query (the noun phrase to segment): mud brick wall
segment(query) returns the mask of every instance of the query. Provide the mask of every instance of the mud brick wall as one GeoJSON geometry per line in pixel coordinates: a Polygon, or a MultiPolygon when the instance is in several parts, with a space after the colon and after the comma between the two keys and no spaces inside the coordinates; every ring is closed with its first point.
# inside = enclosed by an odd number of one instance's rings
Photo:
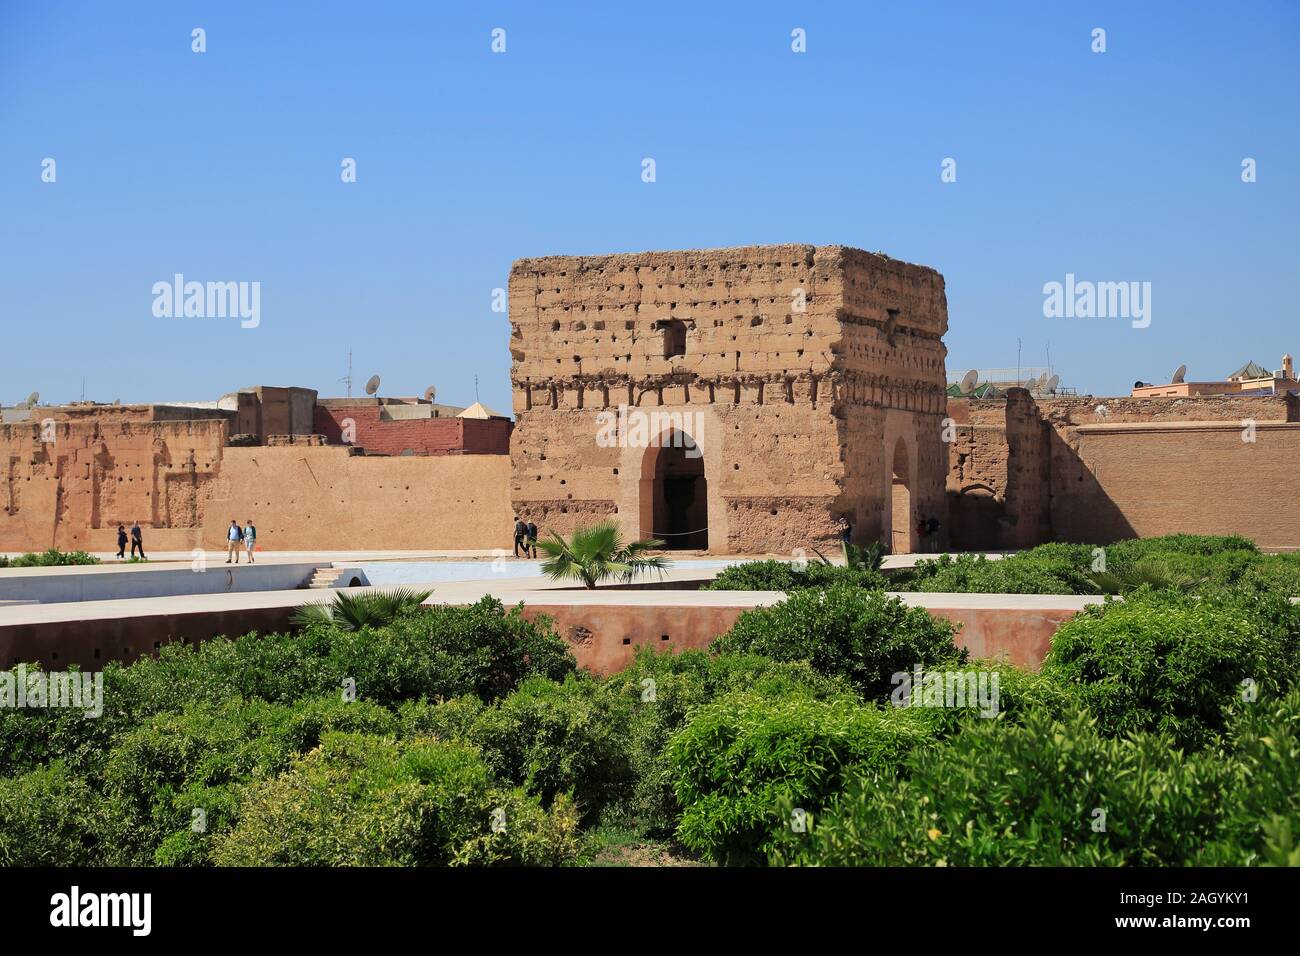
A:
{"type": "Polygon", "coordinates": [[[600,447],[598,414],[624,405],[636,410],[686,413],[702,454],[708,501],[708,547],[712,551],[785,553],[834,540],[837,517],[849,517],[857,540],[881,537],[889,530],[890,472],[899,442],[917,510],[942,506],[946,463],[940,440],[944,383],[942,335],[947,323],[942,277],[933,270],[842,247],[792,245],[586,257],[522,259],[512,267],[509,295],[514,412],[511,493],[515,507],[561,533],[596,518],[615,517],[629,536],[653,531],[654,452],[647,448],[600,447]]]}
{"type": "Polygon", "coordinates": [[[1033,400],[1022,390],[1012,389],[1004,399],[948,402],[956,439],[949,448],[948,497],[954,547],[974,550],[1029,547],[1052,539],[1104,544],[1121,538],[1176,533],[1241,533],[1268,547],[1300,548],[1300,524],[1289,501],[1300,486],[1293,450],[1300,406],[1294,396],[1204,396],[1189,398],[1068,397],[1033,400]],[[1255,442],[1241,440],[1251,422],[1255,423],[1255,442]]]}
{"type": "Polygon", "coordinates": [[[329,549],[486,549],[510,546],[509,464],[506,454],[510,422],[499,420],[442,420],[464,445],[453,454],[419,457],[362,457],[349,448],[321,446],[313,436],[271,436],[265,446],[231,447],[228,417],[188,421],[148,421],[148,409],[101,408],[102,417],[83,412],[61,418],[51,409],[52,428],[37,422],[0,426],[0,551],[65,550],[116,551],[116,525],[141,523],[147,553],[222,548],[229,520],[255,519],[262,547],[274,550],[329,549]]]}

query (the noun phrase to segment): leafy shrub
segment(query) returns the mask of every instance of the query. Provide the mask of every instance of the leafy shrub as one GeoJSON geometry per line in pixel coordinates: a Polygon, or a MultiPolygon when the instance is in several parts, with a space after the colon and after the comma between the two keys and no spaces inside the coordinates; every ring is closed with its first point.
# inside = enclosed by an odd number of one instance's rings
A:
{"type": "Polygon", "coordinates": [[[1104,737],[1084,711],[1057,720],[1043,712],[1027,713],[1023,724],[979,720],[939,746],[917,749],[905,762],[903,780],[886,767],[857,776],[802,835],[783,834],[770,853],[773,864],[830,865],[1175,865],[1191,861],[1217,829],[1217,795],[1229,777],[1223,761],[1177,751],[1166,735],[1142,734],[1120,739],[1104,737]]]}
{"type": "Polygon", "coordinates": [[[801,568],[792,562],[777,560],[765,560],[739,563],[726,567],[710,582],[703,586],[702,590],[778,591],[787,592],[810,588],[822,589],[838,584],[850,585],[873,589],[884,589],[888,583],[883,574],[871,567],[839,566],[813,560],[801,568]]]}
{"type": "Polygon", "coordinates": [[[250,778],[270,776],[286,768],[293,758],[315,748],[326,733],[338,731],[375,734],[391,734],[398,721],[385,709],[365,702],[345,702],[338,696],[286,706],[257,701],[229,701],[220,705],[194,704],[179,713],[161,714],[120,738],[108,755],[104,768],[104,791],[129,809],[139,845],[150,847],[168,843],[167,863],[205,863],[209,837],[232,826],[237,813],[237,787],[250,778]],[[207,824],[202,832],[192,830],[193,811],[202,809],[207,824]]]}
{"type": "Polygon", "coordinates": [[[1133,563],[1145,557],[1166,555],[1172,553],[1192,555],[1212,556],[1235,552],[1259,553],[1257,547],[1250,539],[1235,535],[1224,536],[1180,534],[1128,539],[1105,546],[1107,565],[1133,563]]]}
{"type": "Polygon", "coordinates": [[[1284,596],[1215,594],[1194,596],[1138,591],[1121,601],[1088,608],[1057,630],[1042,670],[1046,676],[1074,684],[1105,733],[1118,734],[1148,730],[1167,731],[1180,746],[1199,747],[1224,728],[1224,707],[1241,698],[1244,680],[1252,680],[1261,696],[1275,696],[1300,680],[1300,613],[1284,596]]]}
{"type": "MultiPolygon", "coordinates": [[[[991,660],[975,660],[959,666],[947,665],[937,669],[946,682],[955,674],[958,680],[967,680],[969,674],[986,681],[988,687],[996,686],[996,715],[991,719],[970,697],[969,682],[967,686],[966,706],[925,707],[933,712],[940,737],[959,733],[970,722],[985,722],[990,719],[1019,723],[1030,713],[1043,712],[1059,718],[1080,708],[1080,698],[1075,687],[1044,674],[1028,671],[1003,661],[991,660]]],[[[910,683],[910,706],[923,706],[925,691],[910,683]]],[[[900,706],[902,685],[891,694],[891,705],[900,706]]]]}
{"type": "Polygon", "coordinates": [[[779,604],[742,613],[730,631],[716,640],[712,646],[717,653],[745,652],[764,655],[779,661],[806,660],[820,674],[846,677],[864,696],[884,698],[890,694],[893,673],[947,661],[965,661],[966,651],[957,649],[953,642],[954,626],[920,608],[908,608],[899,598],[839,584],[824,591],[810,590],[796,591],[779,604]]]}
{"type": "Polygon", "coordinates": [[[764,861],[775,832],[788,825],[795,810],[815,811],[840,789],[849,767],[865,767],[891,774],[907,752],[933,735],[933,717],[922,710],[865,706],[843,699],[820,701],[800,693],[778,698],[740,693],[723,697],[697,711],[684,729],[672,738],[667,751],[673,785],[684,812],[676,835],[684,845],[725,864],[751,864],[764,861]]]}
{"type": "Polygon", "coordinates": [[[102,563],[100,559],[84,551],[63,552],[57,549],[50,549],[44,552],[26,553],[12,559],[0,554],[0,568],[49,567],[60,566],[96,565],[102,563]]]}
{"type": "Polygon", "coordinates": [[[1294,689],[1278,700],[1264,700],[1238,707],[1228,729],[1226,751],[1231,754],[1230,781],[1216,799],[1221,820],[1216,837],[1198,860],[1199,865],[1245,865],[1300,866],[1300,758],[1300,691],[1294,689]]]}
{"type": "Polygon", "coordinates": [[[402,743],[373,736],[329,733],[319,747],[276,778],[248,785],[236,827],[216,837],[212,858],[220,865],[442,865],[471,862],[555,864],[576,854],[576,817],[570,804],[558,799],[548,814],[521,793],[496,790],[486,767],[476,752],[466,745],[416,740],[402,743]],[[505,811],[502,832],[493,831],[493,811],[505,811]]]}
{"type": "Polygon", "coordinates": [[[404,702],[400,707],[398,713],[402,737],[425,737],[445,741],[468,740],[474,725],[486,706],[479,698],[468,694],[445,701],[431,702],[425,700],[404,702]]]}
{"type": "Polygon", "coordinates": [[[669,769],[666,747],[673,734],[685,724],[691,713],[720,695],[743,690],[759,696],[780,697],[799,692],[817,699],[842,698],[856,700],[852,686],[842,678],[821,676],[805,661],[779,662],[759,655],[733,654],[714,656],[702,651],[658,652],[653,648],[643,648],[628,668],[608,678],[602,685],[603,692],[624,698],[631,706],[628,734],[628,755],[633,781],[629,797],[622,810],[640,831],[665,836],[674,831],[681,813],[669,769]]]}
{"type": "Polygon", "coordinates": [[[1257,591],[1275,590],[1290,596],[1300,596],[1300,552],[1261,555],[1248,567],[1236,582],[1243,589],[1257,591]]]}
{"type": "Polygon", "coordinates": [[[896,590],[931,592],[1047,594],[1070,594],[1095,593],[1086,575],[1087,564],[1080,568],[1061,558],[1046,559],[1034,557],[1031,551],[994,560],[975,555],[942,555],[937,558],[920,560],[900,582],[896,590]]]}
{"type": "Polygon", "coordinates": [[[115,834],[125,825],[126,815],[119,805],[99,798],[83,779],[75,775],[62,762],[57,761],[13,778],[0,778],[0,866],[68,866],[124,865],[130,862],[115,834]]]}
{"type": "Polygon", "coordinates": [[[1126,593],[1144,584],[1159,589],[1214,591],[1243,585],[1258,591],[1274,586],[1300,594],[1300,560],[1292,564],[1289,558],[1261,554],[1250,540],[1237,536],[1178,535],[1119,541],[1104,548],[1105,566],[1094,573],[1094,545],[1051,543],[995,560],[973,555],[946,555],[918,562],[914,568],[900,574],[896,590],[952,592],[1068,594],[1126,593]]]}
{"type": "Polygon", "coordinates": [[[586,819],[592,819],[607,805],[625,797],[632,781],[626,737],[631,704],[624,698],[601,693],[598,682],[587,676],[570,675],[561,684],[541,677],[524,680],[514,692],[480,714],[470,732],[470,739],[479,747],[490,770],[500,778],[518,783],[549,806],[559,794],[573,794],[586,819]]]}

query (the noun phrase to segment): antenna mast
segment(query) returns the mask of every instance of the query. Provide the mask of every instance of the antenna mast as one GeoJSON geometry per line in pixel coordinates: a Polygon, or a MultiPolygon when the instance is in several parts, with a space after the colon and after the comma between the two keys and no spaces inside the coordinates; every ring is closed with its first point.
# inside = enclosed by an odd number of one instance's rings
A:
{"type": "Polygon", "coordinates": [[[338,381],[345,383],[347,388],[347,396],[350,400],[352,396],[352,349],[348,350],[348,368],[347,375],[338,381]]]}

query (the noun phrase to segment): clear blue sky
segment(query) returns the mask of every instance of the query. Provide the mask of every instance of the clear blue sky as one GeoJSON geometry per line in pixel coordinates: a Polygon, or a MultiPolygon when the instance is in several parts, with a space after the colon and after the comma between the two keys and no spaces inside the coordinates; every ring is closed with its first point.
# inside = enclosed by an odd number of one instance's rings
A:
{"type": "Polygon", "coordinates": [[[413,394],[436,382],[441,401],[471,402],[477,374],[485,403],[509,409],[508,321],[490,303],[516,257],[786,242],[845,243],[937,267],[948,281],[950,369],[1015,365],[1019,337],[1025,364],[1043,364],[1047,346],[1064,381],[1101,394],[1127,391],[1135,379],[1163,381],[1183,361],[1191,379],[1220,376],[1250,358],[1272,368],[1286,349],[1300,355],[1300,240],[1300,3],[1102,3],[474,3],[71,2],[4,0],[0,4],[0,402],[11,404],[38,388],[47,401],[93,400],[207,399],[246,384],[300,384],[338,395],[350,346],[358,380],[381,371],[387,394],[413,394]],[[261,326],[242,330],[237,321],[154,318],[151,286],[179,271],[189,279],[261,282],[261,326]],[[1042,286],[1070,272],[1082,279],[1152,282],[1152,322],[1044,318],[1042,286]],[[340,182],[342,158],[357,159],[358,183],[340,182]],[[1258,160],[1258,182],[1241,183],[1242,157],[1258,160]],[[1107,30],[1107,53],[1090,52],[1092,28],[1107,30]],[[957,159],[957,183],[939,181],[944,157],[957,159]],[[807,30],[807,54],[790,52],[793,28],[807,30]],[[642,157],[657,160],[657,183],[641,182],[642,157]],[[207,30],[207,53],[191,53],[192,28],[207,30]],[[507,53],[490,52],[492,28],[506,29],[507,53]],[[57,183],[41,183],[43,158],[57,160],[57,183]]]}

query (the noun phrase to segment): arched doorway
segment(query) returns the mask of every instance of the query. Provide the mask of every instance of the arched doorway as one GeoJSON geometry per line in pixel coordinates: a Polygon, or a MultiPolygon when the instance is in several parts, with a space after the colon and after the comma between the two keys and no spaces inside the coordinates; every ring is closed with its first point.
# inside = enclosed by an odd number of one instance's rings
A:
{"type": "Polygon", "coordinates": [[[642,470],[641,537],[663,539],[668,549],[707,550],[709,546],[708,531],[708,496],[702,451],[688,434],[675,430],[663,434],[657,446],[647,449],[642,470]]]}
{"type": "Polygon", "coordinates": [[[894,446],[893,457],[891,492],[891,551],[895,554],[910,553],[913,549],[915,519],[912,513],[908,451],[904,440],[900,437],[894,446]]]}

